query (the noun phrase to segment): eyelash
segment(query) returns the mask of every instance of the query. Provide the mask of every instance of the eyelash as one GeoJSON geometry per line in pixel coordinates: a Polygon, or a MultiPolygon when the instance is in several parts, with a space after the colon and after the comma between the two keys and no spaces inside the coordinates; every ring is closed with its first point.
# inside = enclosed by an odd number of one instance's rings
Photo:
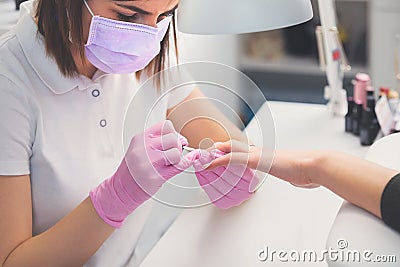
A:
{"type": "Polygon", "coordinates": [[[170,17],[174,15],[175,11],[170,11],[172,12],[168,12],[160,15],[161,16],[170,17]]]}
{"type": "MultiPolygon", "coordinates": [[[[119,19],[125,21],[131,21],[135,19],[136,19],[138,14],[136,13],[132,15],[128,16],[121,13],[117,13],[119,19]]],[[[168,12],[160,15],[160,17],[169,17],[174,15],[174,11],[170,12],[168,12]]]]}
{"type": "Polygon", "coordinates": [[[137,14],[136,12],[135,14],[128,16],[121,13],[118,13],[118,18],[121,20],[126,21],[130,21],[136,18],[137,14]]]}

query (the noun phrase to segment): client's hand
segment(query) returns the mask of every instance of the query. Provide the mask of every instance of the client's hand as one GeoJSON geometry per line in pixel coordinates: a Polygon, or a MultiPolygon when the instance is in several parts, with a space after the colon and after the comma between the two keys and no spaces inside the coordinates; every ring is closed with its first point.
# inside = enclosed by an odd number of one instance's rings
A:
{"type": "MultiPolygon", "coordinates": [[[[259,180],[254,171],[243,165],[238,165],[228,164],[225,166],[214,166],[214,168],[203,169],[211,160],[203,157],[194,162],[193,165],[196,171],[196,176],[200,184],[209,197],[212,203],[223,209],[228,209],[241,204],[252,196],[256,187],[258,186],[259,180]]],[[[225,153],[219,150],[213,150],[212,155],[216,158],[224,157],[225,153]]]]}
{"type": "Polygon", "coordinates": [[[315,188],[320,186],[312,182],[308,174],[307,176],[305,165],[308,166],[313,157],[307,152],[279,151],[275,152],[260,148],[236,141],[230,141],[222,143],[216,143],[215,147],[220,150],[226,153],[226,154],[214,160],[208,169],[224,166],[228,164],[240,164],[256,170],[268,173],[292,184],[295,186],[305,188],[315,188]]]}

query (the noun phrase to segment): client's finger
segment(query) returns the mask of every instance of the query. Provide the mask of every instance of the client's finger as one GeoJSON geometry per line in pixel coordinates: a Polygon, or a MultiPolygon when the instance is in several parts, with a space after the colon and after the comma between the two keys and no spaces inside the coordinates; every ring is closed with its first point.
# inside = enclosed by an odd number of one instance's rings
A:
{"type": "Polygon", "coordinates": [[[249,153],[233,152],[235,153],[230,153],[220,157],[214,160],[206,170],[210,170],[220,166],[226,166],[230,164],[242,165],[246,165],[246,167],[249,163],[250,155],[249,153]]]}
{"type": "Polygon", "coordinates": [[[290,183],[294,186],[299,188],[308,189],[314,189],[320,187],[320,185],[318,184],[310,183],[312,184],[299,185],[292,183],[290,183]]]}
{"type": "Polygon", "coordinates": [[[231,141],[224,142],[222,143],[218,142],[214,144],[216,149],[218,149],[226,153],[233,152],[250,152],[250,147],[248,144],[234,140],[229,140],[231,141]]]}

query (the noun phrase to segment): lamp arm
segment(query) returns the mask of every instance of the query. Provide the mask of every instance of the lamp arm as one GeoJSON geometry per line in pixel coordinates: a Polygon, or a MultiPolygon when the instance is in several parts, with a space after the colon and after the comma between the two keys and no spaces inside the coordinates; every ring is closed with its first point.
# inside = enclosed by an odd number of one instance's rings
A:
{"type": "Polygon", "coordinates": [[[321,22],[321,26],[318,27],[316,32],[319,50],[320,62],[324,64],[321,66],[326,71],[328,83],[329,84],[325,89],[325,98],[329,101],[328,106],[334,115],[340,115],[344,116],[347,112],[346,93],[343,87],[344,72],[350,69],[339,35],[337,28],[336,9],[334,0],[318,0],[321,22]],[[324,60],[320,57],[324,56],[324,60]]]}

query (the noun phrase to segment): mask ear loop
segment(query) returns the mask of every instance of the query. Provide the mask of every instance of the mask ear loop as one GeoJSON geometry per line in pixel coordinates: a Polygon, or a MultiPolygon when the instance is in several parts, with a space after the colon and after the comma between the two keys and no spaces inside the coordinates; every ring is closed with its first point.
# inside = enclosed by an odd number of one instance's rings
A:
{"type": "Polygon", "coordinates": [[[94,15],[89,6],[90,5],[88,5],[86,0],[84,0],[84,3],[89,12],[92,16],[93,18],[94,16],[94,15]]]}

